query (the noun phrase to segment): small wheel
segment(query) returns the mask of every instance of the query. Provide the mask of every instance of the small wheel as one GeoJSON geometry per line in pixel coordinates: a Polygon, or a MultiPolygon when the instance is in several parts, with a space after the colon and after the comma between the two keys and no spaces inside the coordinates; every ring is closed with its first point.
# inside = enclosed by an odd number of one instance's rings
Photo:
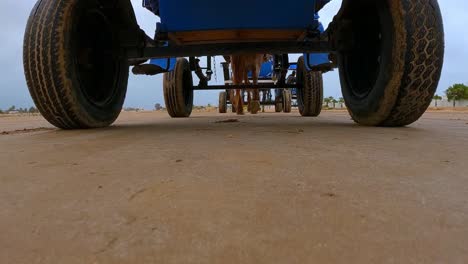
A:
{"type": "Polygon", "coordinates": [[[35,104],[43,116],[54,126],[65,129],[78,129],[104,127],[108,126],[114,122],[120,113],[125,99],[129,72],[128,60],[119,53],[120,47],[118,35],[120,22],[123,19],[116,10],[103,8],[99,0],[89,0],[85,1],[77,0],[60,1],[54,0],[43,0],[37,2],[28,20],[24,38],[23,58],[25,75],[28,87],[35,104]]]}
{"type": "Polygon", "coordinates": [[[444,51],[444,36],[442,20],[439,6],[436,0],[393,0],[391,1],[344,1],[343,9],[350,11],[343,12],[337,23],[344,20],[351,39],[349,46],[338,52],[338,62],[343,95],[348,109],[354,121],[362,125],[377,126],[404,126],[412,123],[419,119],[429,106],[437,88],[443,63],[444,51]]]}
{"type": "Polygon", "coordinates": [[[283,111],[286,113],[290,113],[292,110],[292,95],[290,90],[285,89],[284,91],[283,89],[283,111]]]}
{"type": "Polygon", "coordinates": [[[225,91],[221,91],[219,95],[219,113],[226,113],[227,111],[227,92],[225,91]]]}
{"type": "Polygon", "coordinates": [[[275,112],[277,112],[278,113],[283,111],[283,105],[281,96],[277,96],[275,99],[275,112]]]}
{"type": "Polygon", "coordinates": [[[303,56],[301,56],[298,61],[297,66],[297,83],[299,87],[297,90],[297,100],[299,111],[302,116],[311,116],[316,117],[321,113],[323,102],[323,83],[322,72],[310,71],[306,69],[303,56]]]}
{"type": "Polygon", "coordinates": [[[164,78],[163,85],[165,102],[167,110],[170,116],[174,118],[182,118],[191,116],[193,105],[193,79],[188,60],[184,58],[178,58],[175,67],[173,71],[164,74],[164,78]]]}

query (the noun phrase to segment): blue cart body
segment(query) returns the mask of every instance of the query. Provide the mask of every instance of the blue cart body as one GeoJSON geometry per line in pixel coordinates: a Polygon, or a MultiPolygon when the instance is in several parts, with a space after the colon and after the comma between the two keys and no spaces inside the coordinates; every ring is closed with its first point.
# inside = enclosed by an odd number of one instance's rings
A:
{"type": "Polygon", "coordinates": [[[318,11],[317,9],[331,0],[296,0],[285,8],[285,2],[277,0],[237,0],[233,3],[232,1],[206,0],[200,0],[196,1],[190,0],[144,0],[143,5],[161,18],[161,29],[170,32],[212,30],[247,29],[313,29],[318,27],[318,20],[315,15],[318,11]]]}
{"type": "MultiPolygon", "coordinates": [[[[319,21],[318,10],[331,0],[297,0],[292,4],[287,4],[285,8],[285,2],[277,0],[238,0],[234,3],[230,1],[208,0],[143,0],[143,6],[160,17],[161,21],[157,27],[158,32],[162,32],[172,34],[192,32],[217,31],[252,30],[267,30],[306,31],[315,30],[320,32],[324,32],[324,28],[319,21]]],[[[321,54],[303,54],[307,62],[307,67],[312,67],[330,63],[328,54],[323,53],[321,54]]],[[[150,64],[156,65],[168,71],[174,70],[175,62],[175,58],[170,59],[151,59],[150,64]]],[[[223,45],[222,41],[218,45],[223,45]]]]}
{"type": "MultiPolygon", "coordinates": [[[[268,61],[263,63],[261,69],[260,68],[259,78],[270,78],[272,77],[274,72],[273,69],[273,63],[272,61],[268,61]]],[[[251,71],[249,74],[249,77],[251,77],[251,71]]]]}

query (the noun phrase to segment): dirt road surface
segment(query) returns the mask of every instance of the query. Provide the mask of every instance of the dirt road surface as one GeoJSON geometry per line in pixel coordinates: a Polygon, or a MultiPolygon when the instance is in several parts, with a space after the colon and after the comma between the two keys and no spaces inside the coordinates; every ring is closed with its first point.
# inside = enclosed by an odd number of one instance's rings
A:
{"type": "Polygon", "coordinates": [[[427,113],[418,123],[406,128],[372,128],[356,126],[345,112],[325,112],[320,118],[301,118],[294,114],[261,114],[254,117],[197,113],[190,119],[170,119],[163,113],[124,113],[115,126],[105,129],[82,131],[62,131],[53,129],[39,117],[0,117],[0,263],[67,263],[385,263],[468,263],[468,113],[427,113]]]}

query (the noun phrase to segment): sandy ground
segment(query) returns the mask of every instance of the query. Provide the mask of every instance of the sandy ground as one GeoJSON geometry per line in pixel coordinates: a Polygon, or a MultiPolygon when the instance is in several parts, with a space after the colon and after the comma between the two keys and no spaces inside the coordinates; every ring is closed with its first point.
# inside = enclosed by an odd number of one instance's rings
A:
{"type": "Polygon", "coordinates": [[[0,125],[0,263],[223,263],[468,263],[468,112],[440,112],[426,114],[418,123],[406,128],[371,128],[354,125],[345,112],[324,112],[320,118],[301,118],[296,114],[264,114],[240,117],[210,113],[197,113],[190,119],[170,119],[163,113],[124,113],[115,126],[106,129],[83,131],[62,131],[53,129],[39,117],[1,117],[0,125]],[[239,122],[218,122],[237,117],[239,122]]]}

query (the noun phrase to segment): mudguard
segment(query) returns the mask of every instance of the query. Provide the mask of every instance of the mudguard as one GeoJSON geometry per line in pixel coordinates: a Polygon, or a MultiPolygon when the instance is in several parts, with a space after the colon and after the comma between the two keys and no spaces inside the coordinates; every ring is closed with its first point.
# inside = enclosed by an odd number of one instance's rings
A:
{"type": "MultiPolygon", "coordinates": [[[[304,54],[305,63],[308,70],[312,70],[312,68],[329,65],[331,62],[328,53],[313,53],[311,54],[304,54]]],[[[324,28],[322,24],[320,22],[319,25],[319,30],[322,34],[324,32],[324,28]]],[[[319,15],[316,15],[316,18],[319,19],[319,15]]]]}

